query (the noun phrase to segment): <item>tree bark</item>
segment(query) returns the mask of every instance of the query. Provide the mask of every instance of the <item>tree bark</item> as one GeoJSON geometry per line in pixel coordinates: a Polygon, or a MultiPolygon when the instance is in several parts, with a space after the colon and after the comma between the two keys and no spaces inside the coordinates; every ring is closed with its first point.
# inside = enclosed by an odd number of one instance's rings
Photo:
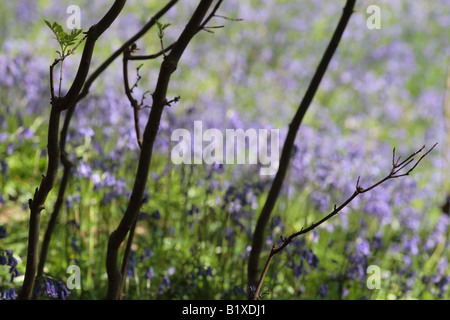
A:
{"type": "Polygon", "coordinates": [[[212,0],[202,0],[188,23],[168,55],[164,59],[161,65],[158,79],[155,90],[153,94],[153,103],[147,124],[144,131],[142,145],[135,181],[127,208],[119,225],[111,234],[108,243],[106,265],[108,277],[108,284],[107,299],[118,300],[120,295],[121,272],[118,266],[118,254],[119,248],[125,239],[134,222],[140,211],[145,190],[152,156],[153,147],[159,127],[161,116],[164,108],[167,103],[166,95],[171,75],[176,69],[178,62],[187,46],[193,37],[198,31],[207,12],[212,3],[212,0]]]}
{"type": "Polygon", "coordinates": [[[271,214],[273,210],[283,184],[290,161],[296,136],[303,119],[311,103],[326,70],[337,48],[353,10],[356,0],[348,0],[343,10],[343,13],[336,29],[305,94],[290,125],[286,139],[284,143],[280,160],[279,168],[270,189],[265,203],[262,209],[253,234],[252,245],[248,263],[248,284],[255,287],[258,282],[260,273],[259,266],[260,255],[264,241],[266,228],[271,214]]]}
{"type": "Polygon", "coordinates": [[[40,187],[36,189],[33,199],[29,200],[30,215],[28,245],[26,269],[23,284],[18,296],[19,300],[29,300],[32,295],[36,275],[39,246],[40,220],[40,214],[44,207],[45,202],[56,181],[60,157],[60,150],[58,142],[59,126],[61,111],[65,110],[75,103],[75,100],[84,84],[88,72],[95,43],[98,38],[111,24],[119,14],[125,4],[126,0],[116,0],[110,9],[100,21],[100,22],[89,29],[88,34],[77,74],[67,94],[63,97],[52,97],[52,105],[49,122],[47,152],[48,150],[48,161],[47,172],[41,181],[40,187]]]}

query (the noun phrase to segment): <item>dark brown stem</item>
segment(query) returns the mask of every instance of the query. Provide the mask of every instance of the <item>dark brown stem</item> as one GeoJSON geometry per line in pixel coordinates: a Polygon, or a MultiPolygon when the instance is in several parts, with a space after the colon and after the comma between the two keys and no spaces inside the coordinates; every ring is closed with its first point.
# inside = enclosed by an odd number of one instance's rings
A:
{"type": "Polygon", "coordinates": [[[23,284],[18,296],[18,300],[27,300],[31,298],[37,269],[38,252],[39,244],[40,222],[40,214],[44,207],[45,202],[49,193],[53,187],[57,177],[58,168],[60,153],[58,146],[58,136],[60,115],[60,111],[52,107],[49,120],[48,139],[47,149],[48,155],[48,163],[46,175],[42,179],[39,187],[35,191],[33,199],[29,200],[30,215],[27,258],[25,275],[23,284]]]}
{"type": "MultiPolygon", "coordinates": [[[[128,77],[128,62],[130,55],[132,49],[129,49],[124,52],[123,57],[123,73],[124,87],[126,95],[133,109],[136,137],[139,147],[142,148],[142,141],[141,132],[139,124],[139,111],[141,107],[137,100],[133,98],[132,93],[132,89],[130,89],[128,77]]],[[[133,87],[137,86],[137,82],[133,87]]],[[[138,75],[138,80],[140,78],[138,75]]]]}
{"type": "Polygon", "coordinates": [[[162,50],[154,54],[146,55],[130,55],[128,58],[128,60],[150,60],[155,59],[167,53],[171,50],[174,45],[175,44],[172,44],[166,47],[162,50]]]}
{"type": "MultiPolygon", "coordinates": [[[[66,186],[68,182],[65,177],[69,178],[70,174],[69,175],[70,170],[73,165],[68,159],[65,150],[65,145],[70,122],[76,107],[77,103],[87,96],[89,89],[92,84],[105,69],[130,45],[141,37],[154,25],[156,20],[166,13],[179,0],[172,0],[163,8],[137,33],[131,38],[98,67],[87,79],[75,102],[68,109],[65,116],[63,126],[60,133],[60,139],[59,143],[61,152],[61,162],[64,167],[63,177],[58,192],[58,197],[53,210],[50,221],[56,221],[59,214],[64,197],[66,186]]],[[[38,273],[42,273],[42,271],[46,261],[48,248],[51,240],[52,229],[54,228],[53,223],[49,221],[42,245],[42,250],[39,262],[38,273]]],[[[54,63],[50,66],[50,76],[51,96],[53,100],[55,97],[53,83],[53,67],[60,61],[57,58],[54,63]]],[[[74,48],[70,53],[74,52],[74,48]]]]}
{"type": "Polygon", "coordinates": [[[158,12],[133,36],[127,41],[99,66],[86,81],[82,91],[80,93],[77,98],[77,102],[84,98],[87,95],[92,84],[105,69],[129,47],[149,31],[163,15],[173,7],[179,0],[170,1],[158,12]]]}
{"type": "MultiPolygon", "coordinates": [[[[411,163],[410,160],[415,155],[422,151],[425,146],[424,146],[409,157],[401,164],[395,163],[393,161],[393,167],[390,173],[384,178],[365,189],[359,185],[360,178],[358,177],[355,190],[353,194],[338,207],[334,206],[334,210],[326,216],[316,223],[312,223],[309,227],[303,228],[299,231],[292,234],[286,238],[282,238],[282,244],[278,246],[273,245],[266,263],[258,282],[255,291],[251,293],[253,300],[257,300],[261,297],[259,293],[266,274],[274,256],[279,253],[284,249],[297,237],[313,230],[336,215],[350,203],[355,198],[359,195],[367,192],[382,184],[388,180],[407,175],[403,174],[398,176],[394,175],[394,171],[398,166],[405,167],[404,163],[411,163]]],[[[418,165],[420,161],[434,149],[437,143],[422,156],[408,172],[410,172],[418,165]]],[[[395,157],[395,148],[393,152],[395,157]]]]}
{"type": "MultiPolygon", "coordinates": [[[[60,115],[61,111],[73,104],[83,85],[90,65],[91,58],[95,43],[99,36],[105,31],[121,12],[126,0],[116,0],[109,10],[97,25],[90,28],[88,32],[86,42],[77,75],[66,96],[62,98],[53,96],[49,122],[47,150],[48,152],[48,161],[47,172],[36,191],[32,200],[29,200],[30,216],[27,258],[26,269],[23,284],[18,296],[19,300],[26,300],[30,299],[32,295],[37,268],[40,226],[40,213],[44,208],[45,202],[56,181],[60,158],[60,150],[58,142],[60,115]]],[[[54,94],[52,86],[52,94],[54,94]]]]}
{"type": "Polygon", "coordinates": [[[356,0],[347,0],[343,13],[336,29],[305,94],[291,123],[290,123],[287,135],[282,151],[279,167],[270,189],[265,203],[259,217],[253,234],[252,245],[248,263],[248,285],[256,285],[258,281],[260,255],[264,241],[266,228],[268,222],[283,184],[290,161],[296,136],[303,119],[310,105],[322,79],[343,35],[344,31],[352,13],[356,0]]]}
{"type": "Polygon", "coordinates": [[[122,276],[120,285],[119,294],[120,301],[123,297],[123,286],[127,273],[129,259],[131,252],[131,248],[133,241],[134,236],[138,218],[137,216],[130,230],[125,250],[122,263],[121,272],[122,276]]]}
{"type": "MultiPolygon", "coordinates": [[[[44,268],[47,256],[51,238],[54,229],[57,223],[59,213],[64,201],[64,196],[67,185],[69,180],[70,174],[70,170],[73,164],[67,160],[62,161],[64,164],[64,170],[60,185],[58,191],[58,195],[49,221],[42,241],[37,272],[37,278],[42,277],[44,273],[44,268]]],[[[63,155],[60,156],[63,158],[63,155]]]]}
{"type": "Polygon", "coordinates": [[[179,61],[184,51],[198,30],[213,0],[202,0],[199,4],[193,15],[168,55],[164,59],[161,65],[159,76],[153,96],[153,102],[149,118],[143,136],[143,142],[141,151],[134,185],[127,208],[119,225],[116,230],[111,233],[108,243],[106,264],[108,277],[108,286],[107,299],[118,299],[120,293],[121,273],[117,265],[118,259],[118,251],[120,247],[136,219],[140,210],[144,193],[146,186],[152,155],[154,142],[157,134],[162,113],[167,102],[166,97],[168,87],[172,73],[176,70],[179,61]]]}
{"type": "MultiPolygon", "coordinates": [[[[123,65],[124,85],[126,94],[134,110],[134,118],[136,135],[139,146],[142,148],[142,139],[140,134],[139,119],[139,111],[143,104],[143,98],[140,104],[132,97],[132,89],[138,84],[136,83],[130,90],[129,86],[127,64],[128,60],[147,60],[154,59],[162,55],[167,56],[164,54],[171,50],[175,43],[174,43],[153,55],[132,56],[131,54],[136,47],[132,45],[129,49],[124,51],[123,65]]],[[[121,273],[122,271],[122,276],[119,293],[119,299],[122,299],[123,295],[122,290],[126,275],[127,268],[136,226],[137,224],[137,217],[130,230],[130,234],[128,237],[123,259],[121,273]]],[[[214,15],[214,14],[219,8],[222,1],[219,1],[210,14],[204,21],[202,25],[206,24],[214,15]]],[[[165,103],[170,106],[172,102],[177,102],[180,97],[177,97],[165,103]]],[[[139,73],[138,75],[138,81],[140,78],[139,73]]],[[[199,28],[200,31],[203,28],[199,28]]]]}
{"type": "MultiPolygon", "coordinates": [[[[128,67],[127,69],[128,60],[133,49],[129,49],[124,51],[123,58],[123,69],[124,87],[126,95],[128,98],[133,109],[135,129],[136,133],[136,139],[141,150],[142,148],[142,140],[139,122],[139,110],[141,106],[132,96],[131,91],[132,91],[129,86],[128,75],[128,67]]],[[[137,215],[130,230],[124,254],[122,262],[121,275],[121,279],[119,291],[119,299],[121,300],[123,297],[123,286],[126,276],[127,269],[133,240],[136,226],[137,224],[138,217],[137,215]]],[[[141,78],[138,74],[138,80],[141,78]]],[[[137,81],[135,85],[137,87],[137,81]]]]}
{"type": "Polygon", "coordinates": [[[72,106],[77,99],[85,83],[89,70],[96,41],[102,35],[105,30],[109,28],[120,12],[125,4],[126,0],[116,0],[110,9],[101,20],[87,31],[87,35],[81,59],[77,73],[73,82],[65,96],[60,99],[57,99],[57,105],[61,110],[65,110],[72,106]]]}

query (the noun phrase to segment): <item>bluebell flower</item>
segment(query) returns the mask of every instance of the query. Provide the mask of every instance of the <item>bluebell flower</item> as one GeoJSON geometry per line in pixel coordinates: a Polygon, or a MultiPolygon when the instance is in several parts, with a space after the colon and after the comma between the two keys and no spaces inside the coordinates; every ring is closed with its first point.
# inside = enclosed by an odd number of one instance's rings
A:
{"type": "Polygon", "coordinates": [[[31,129],[27,128],[25,128],[23,132],[23,137],[26,139],[30,139],[34,137],[34,133],[31,129]]]}
{"type": "Polygon", "coordinates": [[[15,12],[11,12],[17,20],[22,21],[22,23],[32,24],[38,17],[38,12],[36,3],[29,1],[25,0],[21,0],[17,2],[17,6],[15,12]]]}
{"type": "Polygon", "coordinates": [[[36,285],[34,289],[37,296],[39,296],[43,294],[44,290],[43,291],[42,281],[38,281],[37,280],[36,285]]]}
{"type": "Polygon", "coordinates": [[[204,276],[208,276],[213,277],[213,269],[209,266],[206,268],[201,267],[203,266],[197,266],[197,270],[196,277],[204,276]]]}
{"type": "Polygon", "coordinates": [[[75,203],[79,204],[81,200],[81,197],[78,195],[68,195],[66,198],[65,204],[67,209],[72,208],[74,208],[73,207],[75,203]]]}
{"type": "Polygon", "coordinates": [[[155,210],[151,215],[152,218],[156,220],[159,220],[161,218],[161,214],[159,210],[155,210]]]}
{"type": "Polygon", "coordinates": [[[103,182],[103,186],[106,187],[111,187],[116,185],[116,180],[114,176],[109,172],[108,171],[105,173],[106,175],[103,182]]]}
{"type": "Polygon", "coordinates": [[[364,283],[364,282],[366,278],[366,269],[367,271],[368,263],[367,256],[363,255],[360,253],[353,253],[355,254],[350,254],[348,260],[350,264],[347,268],[347,275],[350,280],[355,280],[353,279],[359,278],[360,279],[360,283],[364,283]]]}
{"type": "Polygon", "coordinates": [[[326,283],[325,285],[321,284],[319,290],[319,294],[322,299],[325,299],[329,289],[329,287],[326,283]]]}
{"type": "Polygon", "coordinates": [[[150,257],[154,256],[154,254],[152,250],[150,248],[146,247],[144,250],[144,259],[150,258],[150,257]]]}
{"type": "Polygon", "coordinates": [[[6,179],[8,178],[8,165],[6,161],[2,159],[0,162],[1,166],[1,172],[2,176],[6,179]]]}
{"type": "Polygon", "coordinates": [[[233,294],[236,296],[241,296],[246,295],[246,293],[244,289],[240,286],[234,286],[232,290],[233,294]]]}
{"type": "Polygon", "coordinates": [[[316,190],[312,192],[311,192],[309,196],[310,200],[314,204],[316,209],[321,212],[326,212],[329,208],[330,210],[330,196],[328,193],[320,192],[316,190]]]}
{"type": "Polygon", "coordinates": [[[175,273],[175,267],[170,267],[167,271],[167,275],[171,276],[172,275],[175,273]]]}
{"type": "MultiPolygon", "coordinates": [[[[2,132],[0,132],[0,142],[4,142],[9,138],[10,134],[2,132]]],[[[5,118],[1,116],[0,116],[0,117],[5,118]]]]}
{"type": "Polygon", "coordinates": [[[70,295],[70,291],[67,288],[62,281],[52,278],[44,277],[38,280],[36,285],[35,292],[37,296],[45,294],[47,297],[61,300],[65,300],[70,295]]]}
{"type": "Polygon", "coordinates": [[[441,257],[438,263],[437,269],[438,275],[444,275],[444,274],[448,267],[448,261],[447,257],[441,257]]]}
{"type": "Polygon", "coordinates": [[[319,260],[317,256],[315,255],[311,249],[309,249],[309,250],[306,254],[306,258],[309,265],[313,266],[315,268],[319,267],[318,266],[319,260]]]}
{"type": "Polygon", "coordinates": [[[356,247],[356,252],[361,253],[361,254],[366,256],[370,254],[370,245],[368,240],[364,239],[357,239],[359,240],[356,247]]]}
{"type": "Polygon", "coordinates": [[[230,227],[227,227],[225,233],[225,238],[232,246],[235,242],[235,240],[236,234],[234,229],[230,227]]]}
{"type": "Polygon", "coordinates": [[[450,276],[443,276],[437,284],[436,284],[438,288],[439,292],[439,298],[442,299],[444,295],[444,293],[448,291],[449,286],[450,282],[450,276]]]}
{"type": "Polygon", "coordinates": [[[305,272],[304,267],[304,258],[302,255],[300,259],[300,264],[298,264],[296,263],[294,258],[289,262],[286,263],[286,267],[287,266],[292,269],[293,273],[296,278],[299,278],[305,272]]]}
{"type": "Polygon", "coordinates": [[[194,216],[194,214],[198,214],[199,212],[199,208],[195,206],[192,206],[190,210],[188,211],[188,215],[190,216],[194,216]]]}
{"type": "Polygon", "coordinates": [[[166,276],[165,275],[161,282],[159,286],[158,292],[159,294],[163,294],[166,289],[170,289],[170,281],[168,277],[166,276]]]}
{"type": "MultiPolygon", "coordinates": [[[[7,263],[7,258],[2,254],[0,256],[0,265],[6,265],[7,263]]],[[[4,252],[0,252],[2,253],[4,252]]]]}
{"type": "Polygon", "coordinates": [[[81,252],[81,248],[80,247],[77,243],[77,238],[74,236],[72,236],[71,241],[71,246],[74,251],[78,253],[81,252]]]}
{"type": "Polygon", "coordinates": [[[9,270],[10,275],[11,275],[10,279],[10,283],[12,283],[13,282],[15,277],[16,277],[21,274],[20,273],[16,267],[18,263],[16,259],[14,258],[13,253],[11,250],[5,250],[0,252],[0,265],[6,265],[10,267],[9,270]]]}
{"type": "Polygon", "coordinates": [[[78,172],[81,176],[81,177],[86,178],[90,178],[92,169],[91,168],[89,164],[83,161],[82,161],[79,163],[78,172]]]}
{"type": "Polygon", "coordinates": [[[7,146],[7,153],[8,155],[12,155],[14,152],[14,147],[13,143],[9,143],[7,146]]]}
{"type": "Polygon", "coordinates": [[[100,176],[99,173],[96,172],[92,174],[91,179],[91,180],[94,185],[94,190],[98,190],[99,186],[100,188],[101,181],[102,181],[100,176]]]}
{"type": "Polygon", "coordinates": [[[209,266],[208,266],[205,272],[206,276],[214,277],[213,276],[213,269],[209,266]]]}
{"type": "Polygon", "coordinates": [[[3,300],[15,300],[17,297],[17,295],[14,288],[10,287],[12,288],[4,289],[2,290],[0,294],[0,299],[3,300]]]}
{"type": "Polygon", "coordinates": [[[57,298],[60,300],[66,300],[66,298],[70,295],[70,291],[67,288],[63,283],[62,281],[58,280],[55,285],[56,290],[57,294],[57,298]]]}
{"type": "Polygon", "coordinates": [[[11,266],[9,270],[10,276],[11,274],[10,279],[10,283],[14,283],[13,282],[15,278],[16,277],[20,275],[20,273],[16,267],[15,266],[11,266]]]}
{"type": "Polygon", "coordinates": [[[197,266],[197,274],[196,272],[197,277],[199,277],[203,275],[203,268],[201,266],[197,266]]]}
{"type": "Polygon", "coordinates": [[[405,267],[405,269],[408,269],[412,264],[412,258],[408,255],[403,255],[402,259],[403,261],[403,263],[405,267]]]}
{"type": "Polygon", "coordinates": [[[130,278],[134,275],[135,271],[136,263],[136,253],[135,251],[131,249],[127,266],[127,277],[130,278]]]}
{"type": "Polygon", "coordinates": [[[274,216],[271,220],[270,224],[270,228],[273,229],[276,227],[281,227],[279,228],[284,229],[284,225],[280,216],[274,216]]]}
{"type": "Polygon", "coordinates": [[[375,235],[372,239],[371,244],[372,248],[376,250],[381,248],[382,246],[382,237],[378,235],[375,235]]]}
{"type": "Polygon", "coordinates": [[[186,275],[186,279],[189,281],[194,281],[197,277],[197,276],[194,272],[190,272],[186,275]]]}
{"type": "Polygon", "coordinates": [[[56,289],[54,285],[53,281],[48,279],[48,280],[45,281],[44,288],[44,293],[46,293],[48,297],[56,298],[58,297],[56,289]]]}
{"type": "Polygon", "coordinates": [[[403,241],[403,250],[407,253],[415,256],[416,255],[419,253],[419,247],[418,247],[421,241],[420,237],[416,236],[409,238],[407,236],[403,236],[402,243],[403,241]]]}
{"type": "Polygon", "coordinates": [[[95,135],[94,130],[90,127],[81,127],[83,128],[79,128],[79,132],[82,136],[83,135],[87,137],[91,137],[95,135]]]}
{"type": "Polygon", "coordinates": [[[155,274],[153,267],[149,266],[147,269],[146,274],[145,272],[144,278],[149,280],[154,278],[155,274]]]}
{"type": "Polygon", "coordinates": [[[151,215],[149,213],[141,211],[139,214],[138,219],[140,221],[144,220],[152,218],[151,217],[151,215]]]}
{"type": "Polygon", "coordinates": [[[8,236],[6,228],[2,226],[0,226],[0,239],[5,238],[8,236]]]}

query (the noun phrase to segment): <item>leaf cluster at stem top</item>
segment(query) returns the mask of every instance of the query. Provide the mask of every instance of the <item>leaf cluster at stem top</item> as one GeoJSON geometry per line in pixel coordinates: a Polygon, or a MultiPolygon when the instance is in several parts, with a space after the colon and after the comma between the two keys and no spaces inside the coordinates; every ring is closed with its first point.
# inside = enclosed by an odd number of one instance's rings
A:
{"type": "Polygon", "coordinates": [[[82,33],[82,29],[77,29],[75,28],[71,30],[70,34],[66,33],[62,27],[62,26],[57,23],[58,22],[53,22],[53,24],[46,20],[44,20],[48,27],[52,30],[56,37],[56,39],[60,45],[61,51],[57,51],[61,58],[62,57],[66,54],[66,50],[70,47],[74,45],[76,41],[76,38],[82,33]]]}

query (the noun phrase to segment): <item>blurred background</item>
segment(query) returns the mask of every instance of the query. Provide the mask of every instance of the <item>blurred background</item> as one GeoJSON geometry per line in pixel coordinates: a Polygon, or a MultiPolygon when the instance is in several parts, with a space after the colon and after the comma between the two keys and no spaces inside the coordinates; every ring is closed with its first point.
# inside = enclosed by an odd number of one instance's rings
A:
{"type": "MultiPolygon", "coordinates": [[[[450,1],[363,1],[358,1],[346,30],[297,136],[295,152],[282,194],[272,215],[264,258],[275,241],[323,217],[353,193],[358,175],[364,188],[390,173],[393,147],[398,155],[406,156],[424,146],[438,145],[409,176],[393,180],[358,198],[338,216],[296,242],[274,260],[264,285],[271,299],[449,299],[448,235],[449,221],[450,113],[450,1]],[[381,267],[381,290],[371,290],[366,287],[368,265],[381,267]],[[381,8],[381,29],[367,28],[367,6],[375,4],[381,8]]],[[[240,21],[216,17],[209,25],[220,27],[198,33],[184,54],[169,86],[168,98],[180,96],[180,101],[165,109],[155,149],[147,195],[136,233],[125,291],[125,299],[240,299],[246,296],[246,266],[252,231],[273,177],[260,176],[258,165],[176,166],[170,160],[172,130],[179,128],[193,129],[193,121],[201,120],[205,128],[280,129],[282,140],[341,15],[345,1],[225,0],[217,14],[240,21]]],[[[135,138],[132,109],[123,91],[121,56],[94,82],[88,96],[78,104],[70,128],[66,151],[74,164],[64,206],[52,240],[45,275],[65,282],[67,265],[80,265],[82,286],[69,294],[69,298],[103,299],[107,282],[105,264],[107,238],[122,216],[134,179],[139,149],[135,138]]],[[[0,229],[0,250],[13,250],[21,275],[25,269],[28,203],[46,168],[46,133],[50,108],[49,65],[55,60],[59,46],[43,19],[60,24],[67,30],[68,5],[80,6],[81,28],[85,31],[102,17],[112,1],[80,1],[20,0],[0,3],[0,229]]],[[[128,1],[120,16],[96,43],[91,72],[132,36],[164,5],[151,1],[128,1]]],[[[164,31],[164,45],[169,46],[181,33],[197,2],[181,0],[159,21],[172,24],[164,31]]],[[[137,79],[136,67],[142,77],[133,93],[137,100],[155,88],[161,58],[129,64],[130,83],[137,79]]],[[[62,92],[68,89],[74,77],[84,45],[64,61],[62,92]]],[[[152,54],[162,49],[155,27],[136,43],[140,54],[152,54]]],[[[10,288],[18,289],[23,278],[20,274],[11,282],[7,267],[0,265],[0,288],[3,299],[10,288]]],[[[59,187],[57,182],[41,217],[44,232],[59,187]]],[[[140,111],[141,128],[145,127],[149,108],[140,111]]],[[[151,105],[151,94],[145,95],[145,102],[151,105]]]]}

